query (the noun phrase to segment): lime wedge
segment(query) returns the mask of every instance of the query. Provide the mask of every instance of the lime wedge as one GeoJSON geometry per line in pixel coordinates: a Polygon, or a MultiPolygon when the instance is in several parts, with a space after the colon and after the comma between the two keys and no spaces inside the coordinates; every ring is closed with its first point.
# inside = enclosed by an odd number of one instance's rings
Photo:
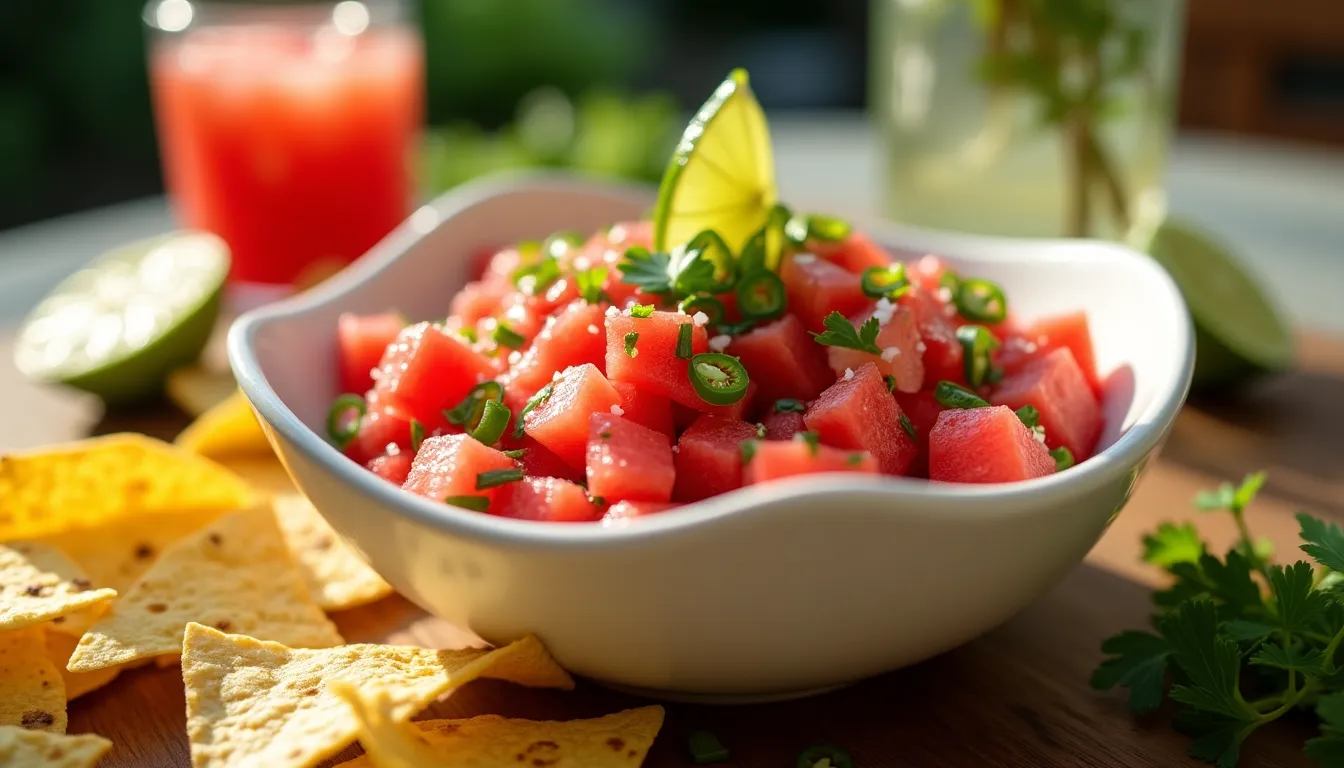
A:
{"type": "Polygon", "coordinates": [[[1207,234],[1183,222],[1166,221],[1155,230],[1147,247],[1148,252],[1166,269],[1183,293],[1195,325],[1197,353],[1193,387],[1203,390],[1229,386],[1261,373],[1284,370],[1292,363],[1293,341],[1288,327],[1268,296],[1263,282],[1252,276],[1234,254],[1207,234]]]}
{"type": "Polygon", "coordinates": [[[98,395],[110,404],[125,404],[158,395],[170,371],[197,360],[209,339],[219,313],[223,286],[229,270],[230,256],[226,244],[214,235],[197,232],[178,232],[126,245],[105,254],[58,285],[25,319],[15,345],[15,366],[25,375],[40,382],[60,383],[98,395]]]}
{"type": "Polygon", "coordinates": [[[746,71],[735,68],[694,116],[678,143],[662,179],[654,219],[654,245],[661,252],[686,243],[705,229],[715,229],[735,255],[740,253],[747,240],[764,227],[777,200],[772,149],[764,112],[750,89],[746,71]]]}

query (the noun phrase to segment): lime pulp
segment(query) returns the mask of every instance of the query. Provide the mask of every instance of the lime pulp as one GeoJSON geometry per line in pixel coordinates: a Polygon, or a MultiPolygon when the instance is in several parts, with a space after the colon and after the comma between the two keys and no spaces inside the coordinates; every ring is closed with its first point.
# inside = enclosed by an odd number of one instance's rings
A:
{"type": "Polygon", "coordinates": [[[98,395],[110,404],[133,403],[159,394],[170,371],[197,360],[208,341],[219,314],[221,298],[230,263],[229,250],[222,240],[212,234],[184,231],[140,241],[109,251],[61,283],[33,309],[20,328],[15,347],[15,366],[30,379],[46,383],[60,383],[98,395]]]}

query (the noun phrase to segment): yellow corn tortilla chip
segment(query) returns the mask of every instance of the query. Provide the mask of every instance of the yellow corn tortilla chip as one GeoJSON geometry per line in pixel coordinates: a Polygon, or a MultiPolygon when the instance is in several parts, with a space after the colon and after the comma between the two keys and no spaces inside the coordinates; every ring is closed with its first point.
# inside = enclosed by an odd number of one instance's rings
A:
{"type": "Polygon", "coordinates": [[[89,734],[70,735],[33,731],[11,726],[0,726],[0,765],[10,768],[92,768],[112,746],[112,742],[100,736],[89,734]]]}
{"type": "Polygon", "coordinates": [[[171,401],[191,417],[198,417],[236,392],[237,386],[234,377],[226,368],[219,369],[193,365],[171,371],[165,382],[165,391],[171,401]]]}
{"type": "Polygon", "coordinates": [[[350,706],[359,722],[359,740],[367,754],[342,764],[342,768],[495,768],[519,765],[543,765],[549,768],[637,768],[642,764],[664,721],[664,709],[658,705],[637,708],[594,719],[566,721],[528,721],[489,715],[468,719],[427,721],[415,723],[398,722],[391,714],[391,699],[383,689],[363,694],[347,680],[331,682],[329,689],[350,706]]]}
{"type": "Polygon", "coordinates": [[[154,656],[180,653],[185,627],[190,621],[276,640],[294,647],[321,648],[344,643],[334,625],[311,600],[269,508],[263,507],[227,515],[201,530],[171,545],[110,610],[81,638],[67,668],[72,672],[87,672],[154,656]]]}
{"type": "Polygon", "coordinates": [[[125,667],[117,666],[85,673],[69,672],[66,668],[70,657],[76,646],[78,638],[61,632],[47,631],[45,635],[45,648],[46,658],[56,669],[63,681],[65,698],[68,701],[103,687],[116,678],[125,667]]]}
{"type": "Polygon", "coordinates": [[[296,561],[314,600],[323,609],[329,611],[342,610],[373,602],[393,593],[393,588],[365,563],[346,540],[337,534],[306,498],[297,493],[276,495],[273,501],[275,514],[287,544],[296,561]]]}
{"type": "Polygon", "coordinates": [[[245,482],[212,461],[143,435],[119,434],[80,441],[35,452],[0,456],[0,541],[42,537],[74,528],[90,527],[112,520],[164,512],[184,513],[194,510],[229,510],[251,506],[255,501],[253,492],[245,482]]]}
{"type": "Polygon", "coordinates": [[[34,626],[18,630],[0,633],[0,726],[16,726],[32,730],[63,734],[67,728],[66,696],[62,679],[56,667],[47,659],[44,632],[40,626],[34,626]]]}
{"type": "Polygon", "coordinates": [[[67,617],[67,623],[75,620],[75,614],[108,601],[117,596],[115,589],[95,588],[79,568],[57,548],[41,542],[16,542],[9,545],[0,545],[0,632],[7,631],[46,622],[61,617],[67,617]]]}
{"type": "Polygon", "coordinates": [[[533,686],[572,689],[573,679],[551,659],[538,639],[530,636],[498,649],[432,650],[419,648],[360,644],[328,649],[295,649],[194,624],[187,627],[182,661],[187,707],[187,726],[193,764],[197,768],[307,768],[343,750],[356,736],[359,725],[347,706],[325,687],[330,681],[345,680],[359,686],[376,686],[389,692],[388,710],[393,718],[403,721],[447,692],[481,676],[533,686]]]}
{"type": "Polygon", "coordinates": [[[269,455],[272,450],[247,400],[240,391],[235,390],[231,395],[202,414],[179,435],[175,442],[178,446],[197,454],[213,458],[221,458],[243,455],[269,455]]]}

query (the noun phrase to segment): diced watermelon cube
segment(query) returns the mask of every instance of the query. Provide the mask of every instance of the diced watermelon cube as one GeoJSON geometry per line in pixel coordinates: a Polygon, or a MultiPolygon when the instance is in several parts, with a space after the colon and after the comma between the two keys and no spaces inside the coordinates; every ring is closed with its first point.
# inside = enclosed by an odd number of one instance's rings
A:
{"type": "Polygon", "coordinates": [[[602,518],[601,522],[606,525],[630,518],[642,517],[661,512],[674,508],[678,504],[641,501],[621,501],[609,506],[602,518]]]}
{"type": "Polygon", "coordinates": [[[842,378],[824,392],[806,411],[804,419],[809,430],[817,433],[823,444],[853,451],[867,451],[873,455],[883,473],[893,475],[906,473],[918,450],[916,443],[900,425],[901,410],[894,397],[888,390],[876,366],[869,362],[856,370],[850,378],[842,378]]]}
{"type": "Polygon", "coordinates": [[[742,442],[758,438],[756,425],[706,414],[701,416],[681,435],[675,457],[676,481],[672,497],[680,502],[693,502],[742,487],[742,442]]]}
{"type": "Polygon", "coordinates": [[[808,251],[824,258],[854,274],[861,274],[866,270],[873,267],[888,267],[892,262],[892,255],[865,235],[858,232],[852,232],[849,236],[839,242],[828,242],[812,239],[807,242],[806,247],[808,251]]]}
{"type": "Polygon", "coordinates": [[[588,304],[580,299],[572,302],[547,319],[542,330],[517,363],[512,366],[507,374],[507,386],[517,390],[516,395],[527,399],[551,381],[555,373],[570,367],[591,363],[601,371],[605,368],[606,338],[603,311],[601,307],[588,304]]]}
{"type": "Polygon", "coordinates": [[[554,477],[579,483],[586,481],[583,469],[576,469],[527,434],[520,440],[508,440],[509,447],[517,447],[524,451],[519,461],[528,476],[545,477],[554,477]]]}
{"type": "Polygon", "coordinates": [[[963,348],[956,336],[956,326],[953,316],[948,310],[950,306],[939,298],[936,287],[930,290],[916,286],[898,301],[914,314],[922,346],[922,361],[924,369],[923,388],[932,388],[940,381],[945,380],[965,384],[963,348]]]}
{"type": "Polygon", "coordinates": [[[1022,423],[1012,409],[1002,406],[981,408],[944,410],[929,435],[929,479],[942,482],[983,483],[1013,482],[1053,474],[1056,464],[1047,450],[1022,423]]]}
{"type": "Polygon", "coordinates": [[[499,515],[512,518],[546,522],[591,522],[600,519],[602,515],[600,508],[591,501],[583,487],[573,482],[553,477],[526,477],[520,481],[503,486],[499,515]]]}
{"type": "MultiPolygon", "coordinates": [[[[404,407],[395,402],[384,403],[375,394],[371,393],[364,416],[360,420],[359,429],[354,438],[345,446],[344,453],[353,460],[365,464],[395,449],[409,453],[411,439],[411,423],[413,419],[404,407]]],[[[426,434],[430,434],[436,429],[447,426],[440,414],[439,419],[426,427],[426,434]]]]}
{"type": "Polygon", "coordinates": [[[754,411],[758,386],[754,381],[749,380],[747,389],[742,399],[732,405],[717,406],[702,402],[699,408],[689,408],[678,403],[672,403],[675,427],[678,432],[690,426],[700,415],[709,414],[732,420],[745,421],[748,415],[754,411]]]}
{"type": "Polygon", "coordinates": [[[566,369],[554,383],[552,394],[525,417],[524,428],[526,433],[572,467],[582,470],[585,466],[590,414],[601,413],[610,414],[612,406],[619,406],[619,396],[599,370],[592,363],[566,369]]]}
{"type": "Polygon", "coordinates": [[[368,469],[377,475],[399,487],[404,484],[409,474],[412,464],[413,456],[408,452],[402,452],[385,454],[370,461],[366,465],[368,469]]]}
{"type": "Polygon", "coordinates": [[[649,318],[638,318],[622,313],[606,317],[606,371],[611,380],[629,383],[641,390],[662,396],[691,408],[702,410],[708,405],[696,394],[688,376],[688,360],[675,356],[680,326],[687,324],[692,326],[692,355],[708,351],[706,328],[694,324],[691,316],[678,313],[655,311],[649,318]],[[630,356],[626,352],[626,336],[633,333],[639,334],[630,356]]]}
{"type": "Polygon", "coordinates": [[[467,284],[454,296],[450,306],[450,315],[459,319],[464,326],[474,326],[481,320],[500,312],[502,308],[501,304],[504,298],[513,292],[513,286],[506,282],[498,281],[490,282],[478,281],[467,284]]]}
{"type": "Polygon", "coordinates": [[[586,467],[589,493],[609,503],[624,500],[667,502],[671,499],[675,477],[675,469],[670,444],[664,435],[610,413],[593,412],[589,418],[587,461],[586,467]]]}
{"type": "MultiPolygon", "coordinates": [[[[827,347],[829,363],[835,377],[843,376],[846,370],[855,370],[869,363],[874,364],[882,376],[894,376],[897,390],[905,392],[917,391],[924,382],[924,367],[919,346],[921,341],[914,314],[904,306],[897,305],[888,307],[891,312],[890,318],[880,326],[875,342],[882,354],[876,355],[864,351],[834,346],[827,347]]],[[[876,313],[881,322],[882,310],[869,310],[852,319],[853,325],[858,328],[876,313]]]]}
{"type": "Polygon", "coordinates": [[[815,342],[795,315],[786,315],[781,319],[758,327],[733,339],[726,352],[738,357],[747,370],[750,380],[759,385],[759,395],[770,402],[782,398],[813,399],[835,379],[827,363],[825,348],[815,342]]]}
{"type": "Polygon", "coordinates": [[[803,440],[795,439],[786,441],[760,441],[755,443],[753,455],[746,465],[743,473],[745,484],[755,484],[786,477],[827,472],[879,473],[878,462],[866,451],[843,450],[821,445],[810,445],[803,440]]]}
{"type": "Polygon", "coordinates": [[[1066,446],[1078,462],[1091,456],[1103,425],[1100,405],[1069,349],[1061,347],[1029,363],[1016,372],[1007,376],[989,397],[990,402],[1016,410],[1025,405],[1033,405],[1040,413],[1040,424],[1045,430],[1046,444],[1051,448],[1066,446]]]}
{"type": "Polygon", "coordinates": [[[419,495],[438,501],[443,501],[451,497],[480,497],[486,499],[488,506],[487,511],[498,509],[494,502],[501,491],[500,487],[477,490],[477,476],[488,471],[516,468],[517,464],[506,455],[464,434],[428,438],[424,441],[415,457],[403,488],[419,495]]]}
{"type": "Polygon", "coordinates": [[[1068,348],[1093,392],[1100,399],[1102,391],[1096,365],[1092,339],[1086,313],[1081,311],[1038,319],[1019,334],[1006,339],[998,359],[999,364],[1009,373],[1015,372],[1037,357],[1042,357],[1057,348],[1068,348]]]}
{"type": "MultiPolygon", "coordinates": [[[[652,248],[652,223],[648,221],[636,222],[626,222],[615,225],[605,232],[600,232],[592,236],[580,250],[573,264],[574,269],[583,270],[604,265],[607,269],[607,279],[603,289],[618,306],[641,293],[633,284],[624,282],[618,266],[628,248],[638,245],[652,248]]],[[[641,303],[650,303],[643,298],[641,294],[641,303]]]]}
{"type": "Polygon", "coordinates": [[[481,319],[476,325],[476,332],[484,348],[494,348],[491,337],[496,328],[501,325],[523,337],[525,345],[530,344],[542,328],[550,309],[542,301],[528,297],[518,291],[510,292],[501,302],[499,310],[491,316],[481,319]]]}
{"type": "Polygon", "coordinates": [[[521,252],[517,248],[511,247],[499,250],[490,255],[480,278],[483,282],[512,286],[513,282],[512,277],[516,270],[525,264],[521,252]]]}
{"type": "Polygon", "coordinates": [[[796,434],[807,431],[803,412],[792,411],[778,412],[772,406],[767,414],[763,417],[762,422],[765,427],[767,440],[791,440],[796,434]]]}
{"type": "Polygon", "coordinates": [[[666,436],[671,440],[675,438],[675,426],[673,416],[673,405],[671,401],[659,395],[639,389],[635,385],[624,382],[611,382],[620,399],[621,415],[628,420],[649,428],[666,436]]]}
{"type": "Polygon", "coordinates": [[[420,323],[403,329],[381,359],[374,391],[381,402],[400,405],[409,416],[427,425],[441,421],[441,411],[455,407],[475,385],[492,377],[497,373],[492,361],[469,346],[465,340],[429,323],[420,323]]]}
{"type": "Polygon", "coordinates": [[[937,402],[933,390],[922,390],[915,393],[897,393],[896,398],[902,411],[910,421],[916,433],[916,439],[919,449],[915,459],[907,471],[908,475],[919,477],[928,477],[928,458],[929,432],[936,423],[939,415],[945,408],[937,402]]]}
{"type": "Polygon", "coordinates": [[[358,315],[351,313],[343,313],[338,317],[337,330],[338,354],[341,392],[364,395],[373,385],[372,371],[377,368],[389,345],[393,343],[406,323],[396,312],[374,315],[358,315]]]}
{"type": "Polygon", "coordinates": [[[780,275],[785,284],[789,311],[801,320],[806,330],[819,333],[824,331],[823,319],[834,310],[847,317],[851,317],[872,306],[873,300],[863,294],[859,276],[812,254],[796,254],[783,260],[780,275]]]}

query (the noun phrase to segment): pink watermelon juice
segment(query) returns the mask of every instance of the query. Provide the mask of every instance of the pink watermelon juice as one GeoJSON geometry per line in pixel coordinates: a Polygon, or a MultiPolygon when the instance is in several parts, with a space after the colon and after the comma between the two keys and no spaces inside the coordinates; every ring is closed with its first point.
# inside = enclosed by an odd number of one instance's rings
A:
{"type": "Polygon", "coordinates": [[[789,241],[775,270],[744,259],[725,275],[688,268],[702,253],[657,254],[648,222],[631,222],[584,239],[570,233],[502,249],[480,262],[477,280],[443,302],[452,311],[445,321],[410,323],[393,314],[340,317],[338,378],[349,392],[332,408],[331,436],[350,458],[410,491],[469,510],[535,521],[594,522],[655,514],[754,484],[805,474],[848,472],[924,478],[940,483],[1011,483],[1055,473],[1092,456],[1102,425],[1097,373],[1084,313],[1017,322],[999,286],[951,270],[934,256],[903,266],[862,234],[827,227],[828,239],[789,241]]]}

